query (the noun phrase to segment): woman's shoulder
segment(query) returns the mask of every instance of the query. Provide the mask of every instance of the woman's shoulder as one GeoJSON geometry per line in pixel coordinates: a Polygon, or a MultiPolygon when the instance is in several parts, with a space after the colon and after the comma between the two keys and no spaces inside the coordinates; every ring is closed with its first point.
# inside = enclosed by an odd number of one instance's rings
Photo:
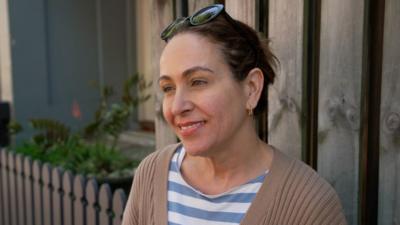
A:
{"type": "Polygon", "coordinates": [[[340,221],[334,224],[346,224],[340,200],[335,190],[329,182],[315,171],[315,170],[303,162],[287,155],[276,149],[274,151],[274,156],[273,165],[270,172],[273,180],[272,183],[275,183],[276,194],[274,195],[282,199],[291,199],[283,204],[290,202],[286,207],[289,211],[290,207],[293,211],[303,212],[298,215],[303,221],[321,221],[316,224],[325,224],[326,220],[335,221],[340,221]],[[334,215],[336,217],[328,217],[334,215]]]}
{"type": "Polygon", "coordinates": [[[287,187],[292,185],[298,194],[302,191],[309,193],[320,194],[318,193],[337,195],[334,189],[330,183],[307,164],[300,160],[287,155],[279,150],[275,148],[274,153],[273,165],[270,172],[276,176],[273,176],[276,182],[287,187]]]}
{"type": "Polygon", "coordinates": [[[308,180],[319,183],[321,183],[332,188],[330,184],[320,175],[312,168],[301,160],[297,159],[287,155],[281,151],[274,147],[274,156],[271,171],[271,173],[279,173],[275,178],[284,180],[291,179],[293,183],[302,182],[308,180]]]}

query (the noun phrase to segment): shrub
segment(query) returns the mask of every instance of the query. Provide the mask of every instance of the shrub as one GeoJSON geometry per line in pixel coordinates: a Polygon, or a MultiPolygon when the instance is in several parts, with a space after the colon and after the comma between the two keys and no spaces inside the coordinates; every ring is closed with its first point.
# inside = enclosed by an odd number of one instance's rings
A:
{"type": "MultiPolygon", "coordinates": [[[[100,178],[109,177],[126,176],[132,173],[132,169],[138,165],[138,161],[129,159],[121,153],[117,146],[118,139],[120,135],[127,126],[134,110],[140,102],[146,101],[150,96],[148,95],[136,95],[133,91],[134,87],[138,86],[143,91],[149,87],[152,83],[146,83],[138,74],[130,77],[124,82],[123,89],[123,93],[118,102],[110,103],[109,98],[115,93],[111,87],[103,87],[99,105],[95,113],[93,121],[86,125],[80,130],[76,132],[72,132],[68,126],[56,120],[47,118],[31,119],[30,124],[36,132],[30,139],[15,147],[14,150],[18,153],[30,156],[32,159],[50,163],[51,165],[60,166],[75,173],[79,173],[100,178]],[[111,139],[111,145],[107,140],[109,136],[111,139]]],[[[11,134],[16,134],[22,130],[22,126],[13,120],[9,125],[9,130],[11,134]]]]}

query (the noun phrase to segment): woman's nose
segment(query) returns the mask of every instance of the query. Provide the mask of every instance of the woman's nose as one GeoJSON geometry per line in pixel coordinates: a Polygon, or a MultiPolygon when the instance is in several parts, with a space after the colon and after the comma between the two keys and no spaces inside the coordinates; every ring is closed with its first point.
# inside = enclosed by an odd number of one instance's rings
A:
{"type": "Polygon", "coordinates": [[[173,99],[171,110],[171,112],[175,115],[180,115],[191,111],[193,107],[193,104],[190,100],[188,93],[181,89],[177,89],[177,90],[173,99]]]}

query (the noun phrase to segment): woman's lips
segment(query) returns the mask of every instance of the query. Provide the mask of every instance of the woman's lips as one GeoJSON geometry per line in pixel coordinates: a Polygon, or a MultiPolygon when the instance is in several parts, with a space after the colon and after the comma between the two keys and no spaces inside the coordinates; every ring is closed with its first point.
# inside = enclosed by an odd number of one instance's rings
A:
{"type": "Polygon", "coordinates": [[[205,124],[205,121],[195,121],[197,122],[192,122],[178,123],[179,132],[182,137],[187,137],[194,134],[197,131],[205,124]]]}

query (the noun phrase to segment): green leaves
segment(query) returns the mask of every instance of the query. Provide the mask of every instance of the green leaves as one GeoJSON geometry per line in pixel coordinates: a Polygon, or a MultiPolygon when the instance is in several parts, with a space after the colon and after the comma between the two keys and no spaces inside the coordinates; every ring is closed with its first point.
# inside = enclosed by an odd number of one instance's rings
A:
{"type": "MultiPolygon", "coordinates": [[[[30,140],[26,141],[21,145],[15,147],[13,151],[29,156],[34,160],[38,160],[62,167],[73,172],[102,178],[121,175],[131,175],[133,168],[139,164],[139,161],[131,160],[122,154],[116,147],[117,142],[120,135],[127,127],[134,112],[138,104],[150,98],[150,95],[144,94],[146,89],[150,87],[152,83],[145,82],[144,78],[138,75],[134,75],[127,78],[122,88],[122,94],[118,100],[110,104],[110,99],[115,93],[112,87],[101,87],[101,98],[97,109],[95,113],[93,121],[83,127],[83,130],[73,133],[67,125],[59,121],[47,118],[31,119],[30,124],[36,132],[30,140]],[[138,89],[141,90],[141,94],[136,93],[138,89]],[[111,145],[109,140],[111,137],[111,145]]],[[[22,130],[22,126],[13,120],[9,125],[9,132],[14,135],[22,130]]]]}
{"type": "Polygon", "coordinates": [[[70,136],[70,128],[69,128],[64,124],[58,121],[50,119],[30,119],[30,125],[36,130],[40,132],[36,134],[32,137],[34,142],[42,146],[46,149],[50,146],[52,146],[57,143],[66,141],[70,136]]]}
{"type": "Polygon", "coordinates": [[[131,175],[133,168],[139,164],[139,161],[135,160],[130,160],[119,152],[102,143],[87,143],[78,137],[72,136],[63,142],[57,142],[45,149],[39,144],[33,141],[26,142],[14,149],[15,152],[31,157],[34,160],[38,160],[49,163],[54,166],[59,166],[74,173],[78,173],[99,178],[107,177],[111,174],[117,174],[126,176],[131,175]]]}
{"type": "Polygon", "coordinates": [[[109,99],[113,96],[114,92],[113,88],[108,86],[102,87],[101,94],[102,92],[100,103],[96,111],[94,120],[84,128],[83,133],[86,138],[97,140],[102,139],[106,136],[110,136],[113,138],[112,145],[114,148],[121,133],[127,126],[138,104],[149,99],[150,95],[145,93],[146,91],[152,84],[151,82],[146,82],[142,76],[135,74],[135,75],[128,77],[124,82],[121,96],[120,96],[119,100],[111,104],[109,99]],[[137,94],[136,86],[141,91],[137,94]]]}
{"type": "Polygon", "coordinates": [[[16,134],[21,132],[23,129],[23,128],[17,121],[13,120],[11,120],[8,125],[8,130],[10,135],[16,135],[16,134]]]}

